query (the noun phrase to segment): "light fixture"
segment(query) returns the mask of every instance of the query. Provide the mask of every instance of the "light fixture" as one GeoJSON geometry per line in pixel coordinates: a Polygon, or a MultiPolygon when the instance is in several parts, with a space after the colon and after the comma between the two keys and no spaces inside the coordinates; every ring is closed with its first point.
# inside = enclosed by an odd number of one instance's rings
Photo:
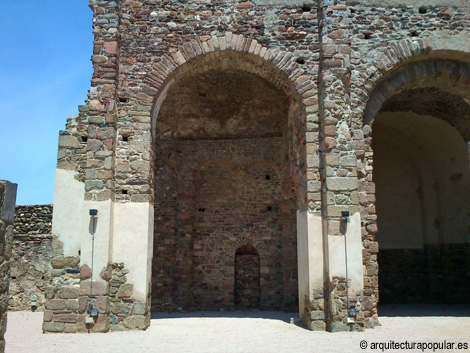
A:
{"type": "Polygon", "coordinates": [[[357,314],[357,310],[354,308],[349,308],[349,283],[348,272],[347,249],[347,241],[346,237],[347,231],[347,224],[349,221],[350,212],[346,210],[342,210],[341,214],[344,219],[344,233],[345,255],[345,266],[346,274],[345,278],[346,286],[346,301],[347,309],[346,307],[347,313],[347,322],[350,326],[350,331],[353,331],[354,318],[357,314]]]}
{"type": "Polygon", "coordinates": [[[86,318],[86,324],[94,324],[94,318],[98,317],[98,309],[94,308],[92,302],[91,303],[92,297],[93,280],[94,254],[94,240],[96,229],[97,218],[98,210],[96,209],[89,209],[90,221],[90,227],[89,229],[92,236],[92,242],[91,263],[91,267],[90,288],[90,292],[88,300],[88,311],[89,317],[86,318]]]}

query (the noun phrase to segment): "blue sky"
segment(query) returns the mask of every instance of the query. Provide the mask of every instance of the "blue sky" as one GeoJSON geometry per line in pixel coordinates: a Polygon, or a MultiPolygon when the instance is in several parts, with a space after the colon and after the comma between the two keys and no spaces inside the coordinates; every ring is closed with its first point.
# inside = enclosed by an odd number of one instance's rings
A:
{"type": "Polygon", "coordinates": [[[92,26],[92,12],[88,7],[88,0],[2,0],[2,10],[0,14],[0,28],[2,47],[0,54],[0,179],[5,179],[18,184],[17,205],[40,204],[53,203],[54,177],[55,172],[59,129],[64,129],[67,118],[78,113],[78,104],[84,104],[90,85],[92,70],[91,58],[93,41],[92,26]]]}

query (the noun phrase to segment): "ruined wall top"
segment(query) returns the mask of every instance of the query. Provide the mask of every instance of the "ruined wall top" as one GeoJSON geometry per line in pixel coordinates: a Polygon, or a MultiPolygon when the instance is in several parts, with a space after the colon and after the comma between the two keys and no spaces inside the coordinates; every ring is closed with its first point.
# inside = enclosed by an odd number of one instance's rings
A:
{"type": "MultiPolygon", "coordinates": [[[[461,7],[470,6],[470,2],[467,0],[428,0],[424,1],[420,0],[346,0],[345,2],[349,5],[366,5],[385,7],[419,6],[434,7],[438,6],[451,7],[461,7]]],[[[319,0],[253,0],[244,2],[250,2],[255,6],[298,6],[307,5],[314,6],[318,5],[319,0]]],[[[89,6],[111,6],[128,5],[135,1],[125,0],[115,0],[111,1],[107,0],[89,0],[89,6]]],[[[203,3],[209,5],[213,4],[214,1],[210,0],[190,0],[188,1],[172,1],[174,2],[189,3],[203,3]]],[[[169,1],[157,0],[146,1],[154,5],[167,3],[169,1]]],[[[323,0],[323,5],[333,5],[333,0],[323,0]]],[[[234,0],[233,2],[243,2],[234,0]]]]}
{"type": "Polygon", "coordinates": [[[346,2],[350,5],[364,5],[368,6],[391,7],[406,7],[410,6],[413,7],[417,6],[432,7],[436,7],[440,6],[447,7],[466,7],[470,6],[470,2],[467,0],[428,0],[424,1],[420,0],[350,0],[346,2]]]}

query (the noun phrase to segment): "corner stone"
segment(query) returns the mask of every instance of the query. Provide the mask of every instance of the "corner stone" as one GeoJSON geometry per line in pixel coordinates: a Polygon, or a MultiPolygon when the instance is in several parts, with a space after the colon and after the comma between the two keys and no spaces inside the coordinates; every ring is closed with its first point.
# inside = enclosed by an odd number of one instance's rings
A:
{"type": "Polygon", "coordinates": [[[142,315],[133,315],[135,316],[130,316],[125,318],[123,321],[123,325],[130,330],[137,329],[143,330],[147,328],[146,320],[146,316],[142,315]]]}
{"type": "Polygon", "coordinates": [[[65,327],[65,324],[62,322],[44,322],[43,325],[42,330],[43,328],[43,332],[63,332],[65,327]]]}

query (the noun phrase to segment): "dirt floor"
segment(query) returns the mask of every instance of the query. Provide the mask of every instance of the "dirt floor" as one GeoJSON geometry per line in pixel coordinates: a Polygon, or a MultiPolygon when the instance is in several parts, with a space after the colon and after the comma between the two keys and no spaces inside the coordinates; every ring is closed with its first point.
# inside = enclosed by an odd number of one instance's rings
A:
{"type": "Polygon", "coordinates": [[[150,328],[145,331],[122,332],[99,334],[41,334],[42,313],[20,312],[10,312],[8,316],[8,325],[6,335],[6,353],[72,352],[115,353],[163,352],[168,353],[221,353],[244,352],[250,353],[263,352],[271,353],[284,352],[391,352],[405,351],[410,352],[464,352],[470,349],[457,349],[457,343],[470,345],[470,306],[401,306],[385,306],[379,310],[381,326],[358,333],[343,332],[339,333],[312,332],[288,322],[295,314],[275,312],[203,312],[184,314],[154,314],[150,328]],[[454,343],[454,349],[444,349],[429,347],[425,349],[406,349],[398,347],[386,349],[391,340],[394,344],[415,343],[454,343]]]}

